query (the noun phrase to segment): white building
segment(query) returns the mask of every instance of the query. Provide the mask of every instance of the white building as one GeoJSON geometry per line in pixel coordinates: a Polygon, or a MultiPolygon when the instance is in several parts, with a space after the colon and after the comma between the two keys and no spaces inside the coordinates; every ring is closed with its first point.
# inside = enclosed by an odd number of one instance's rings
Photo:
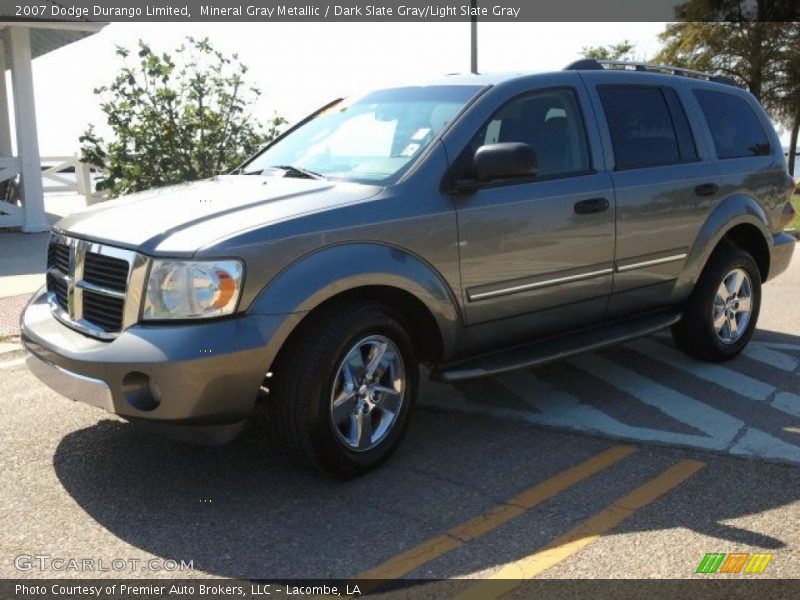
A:
{"type": "Polygon", "coordinates": [[[32,69],[32,59],[98,32],[104,27],[106,23],[76,22],[0,22],[0,72],[5,74],[9,68],[11,72],[11,92],[13,96],[15,131],[13,145],[9,109],[9,99],[5,76],[0,77],[0,228],[19,227],[25,232],[41,232],[50,229],[45,216],[43,192],[41,159],[38,144],[32,69]],[[19,194],[14,193],[13,179],[19,174],[19,194]]]}

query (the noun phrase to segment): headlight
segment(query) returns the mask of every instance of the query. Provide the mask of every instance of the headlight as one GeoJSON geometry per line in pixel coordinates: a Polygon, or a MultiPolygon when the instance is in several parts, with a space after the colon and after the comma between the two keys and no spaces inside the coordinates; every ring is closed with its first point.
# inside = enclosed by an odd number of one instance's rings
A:
{"type": "Polygon", "coordinates": [[[152,265],[146,291],[143,318],[149,320],[204,318],[230,314],[235,310],[241,289],[243,269],[242,263],[236,260],[214,261],[184,261],[155,259],[152,265]]]}

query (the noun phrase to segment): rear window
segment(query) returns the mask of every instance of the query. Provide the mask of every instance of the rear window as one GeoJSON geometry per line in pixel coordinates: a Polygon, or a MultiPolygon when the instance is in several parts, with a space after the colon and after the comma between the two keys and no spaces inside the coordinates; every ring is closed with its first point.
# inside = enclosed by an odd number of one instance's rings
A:
{"type": "Polygon", "coordinates": [[[671,90],[658,87],[630,86],[600,86],[598,91],[610,130],[617,169],[630,169],[677,163],[696,159],[696,152],[683,109],[671,90]],[[667,98],[665,91],[673,94],[667,98]]]}
{"type": "Polygon", "coordinates": [[[758,117],[749,103],[742,98],[731,94],[698,89],[693,91],[701,107],[712,136],[718,158],[722,159],[764,155],[769,155],[771,151],[768,137],[758,117]]]}

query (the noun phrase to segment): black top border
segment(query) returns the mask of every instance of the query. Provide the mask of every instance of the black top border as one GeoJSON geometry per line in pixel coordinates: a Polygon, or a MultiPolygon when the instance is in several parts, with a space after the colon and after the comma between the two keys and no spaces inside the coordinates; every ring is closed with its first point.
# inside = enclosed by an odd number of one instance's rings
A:
{"type": "Polygon", "coordinates": [[[193,21],[249,22],[466,22],[473,19],[489,22],[664,22],[678,21],[721,22],[742,21],[765,22],[800,22],[800,0],[557,0],[330,0],[145,0],[3,0],[0,10],[0,18],[6,21],[68,21],[113,22],[156,21],[188,22],[193,21]]]}

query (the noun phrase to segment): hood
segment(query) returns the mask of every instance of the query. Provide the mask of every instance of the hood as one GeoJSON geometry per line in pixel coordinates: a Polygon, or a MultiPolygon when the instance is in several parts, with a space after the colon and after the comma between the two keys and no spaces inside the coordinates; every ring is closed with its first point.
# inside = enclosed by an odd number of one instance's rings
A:
{"type": "Polygon", "coordinates": [[[186,254],[242,231],[366,200],[376,194],[382,188],[354,183],[272,176],[240,175],[217,177],[207,180],[156,189],[101,203],[63,218],[55,224],[54,229],[65,234],[134,249],[151,254],[186,254]]]}

